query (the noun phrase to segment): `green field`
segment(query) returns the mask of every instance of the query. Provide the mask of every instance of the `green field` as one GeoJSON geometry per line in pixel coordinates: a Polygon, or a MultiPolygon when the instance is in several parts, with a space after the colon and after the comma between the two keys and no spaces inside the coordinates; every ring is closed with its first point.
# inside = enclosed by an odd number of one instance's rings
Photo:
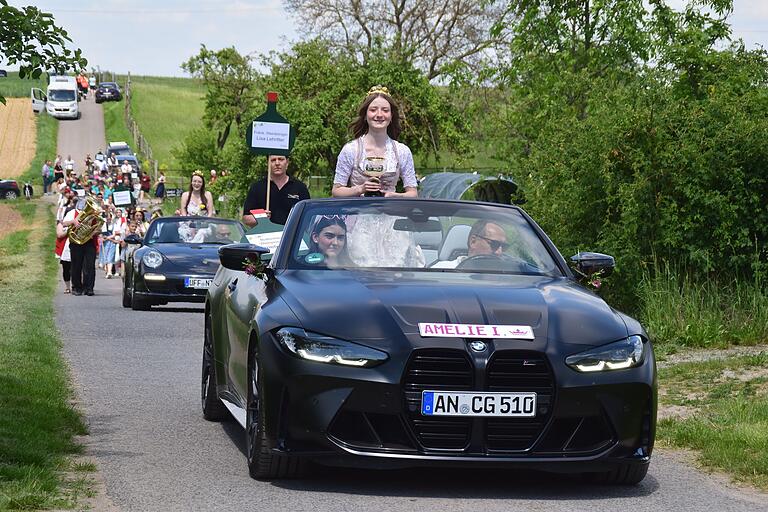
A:
{"type": "MultiPolygon", "coordinates": [[[[204,101],[205,89],[198,81],[186,78],[175,78],[131,76],[132,95],[132,113],[142,132],[152,149],[154,159],[171,169],[175,168],[175,160],[170,151],[179,146],[189,131],[201,125],[205,105],[204,101]]],[[[120,77],[123,84],[125,77],[120,77]]]]}
{"type": "Polygon", "coordinates": [[[13,97],[30,97],[30,92],[31,88],[36,87],[45,90],[47,81],[47,79],[44,75],[37,79],[20,79],[17,72],[8,72],[8,77],[0,77],[0,95],[8,98],[13,97]]]}

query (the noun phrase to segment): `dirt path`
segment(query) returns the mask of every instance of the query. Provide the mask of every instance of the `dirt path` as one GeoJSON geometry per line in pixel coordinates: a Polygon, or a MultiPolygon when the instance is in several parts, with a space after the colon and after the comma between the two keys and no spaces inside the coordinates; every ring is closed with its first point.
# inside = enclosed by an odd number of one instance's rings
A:
{"type": "Polygon", "coordinates": [[[27,169],[35,154],[36,136],[36,129],[35,118],[30,105],[30,100],[26,98],[7,98],[7,105],[0,104],[0,178],[14,178],[20,175],[27,169]]]}

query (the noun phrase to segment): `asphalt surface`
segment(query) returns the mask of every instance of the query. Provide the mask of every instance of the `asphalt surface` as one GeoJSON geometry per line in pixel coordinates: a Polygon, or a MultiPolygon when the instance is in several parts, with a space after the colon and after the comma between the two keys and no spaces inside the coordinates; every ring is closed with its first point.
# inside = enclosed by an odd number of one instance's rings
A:
{"type": "MultiPolygon", "coordinates": [[[[99,150],[106,151],[106,145],[103,111],[102,105],[95,103],[93,91],[88,98],[80,101],[79,106],[82,117],[78,120],[60,120],[57,143],[58,154],[64,159],[71,155],[75,163],[75,169],[78,174],[82,174],[86,155],[90,154],[92,158],[99,150]]],[[[52,154],[51,161],[56,157],[52,154]]]]}
{"type": "MultiPolygon", "coordinates": [[[[244,457],[244,432],[236,422],[210,423],[201,418],[199,393],[203,324],[202,306],[197,304],[156,307],[147,313],[121,308],[121,280],[107,280],[98,269],[94,297],[64,295],[62,286],[55,299],[56,319],[63,342],[63,353],[69,364],[90,432],[86,440],[88,453],[95,457],[110,500],[121,511],[289,510],[294,511],[447,511],[635,511],[768,511],[768,496],[731,487],[722,480],[695,470],[675,454],[656,451],[647,478],[637,487],[590,486],[570,477],[526,472],[449,470],[367,471],[323,468],[300,480],[258,482],[249,478],[244,457]]],[[[81,121],[60,123],[59,150],[63,156],[70,154],[79,161],[99,149],[95,115],[87,103],[81,121]],[[80,139],[76,131],[89,132],[80,139]]]]}

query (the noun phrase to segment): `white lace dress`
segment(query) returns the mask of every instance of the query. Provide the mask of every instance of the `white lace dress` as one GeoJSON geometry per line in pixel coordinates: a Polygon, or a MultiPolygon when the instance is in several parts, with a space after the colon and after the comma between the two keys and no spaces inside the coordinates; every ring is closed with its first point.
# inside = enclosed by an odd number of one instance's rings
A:
{"type": "MultiPolygon", "coordinates": [[[[366,214],[355,216],[347,226],[347,237],[348,252],[353,262],[360,267],[422,267],[426,264],[424,257],[412,234],[404,231],[394,231],[393,226],[396,218],[391,216],[366,214]]],[[[381,177],[381,191],[395,191],[398,180],[402,179],[404,187],[418,187],[411,150],[405,145],[388,138],[384,160],[384,173],[381,177]]],[[[334,183],[346,186],[355,186],[363,184],[368,178],[364,174],[366,156],[362,137],[346,143],[338,157],[334,183]]]]}

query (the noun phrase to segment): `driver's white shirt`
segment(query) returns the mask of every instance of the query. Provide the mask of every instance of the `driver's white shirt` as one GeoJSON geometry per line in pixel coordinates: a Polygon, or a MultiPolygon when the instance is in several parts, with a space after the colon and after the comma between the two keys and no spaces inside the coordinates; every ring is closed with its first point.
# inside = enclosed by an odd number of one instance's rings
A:
{"type": "Polygon", "coordinates": [[[428,268],[448,268],[450,269],[455,268],[463,261],[469,257],[467,256],[460,256],[453,260],[441,261],[437,261],[428,268]]]}

